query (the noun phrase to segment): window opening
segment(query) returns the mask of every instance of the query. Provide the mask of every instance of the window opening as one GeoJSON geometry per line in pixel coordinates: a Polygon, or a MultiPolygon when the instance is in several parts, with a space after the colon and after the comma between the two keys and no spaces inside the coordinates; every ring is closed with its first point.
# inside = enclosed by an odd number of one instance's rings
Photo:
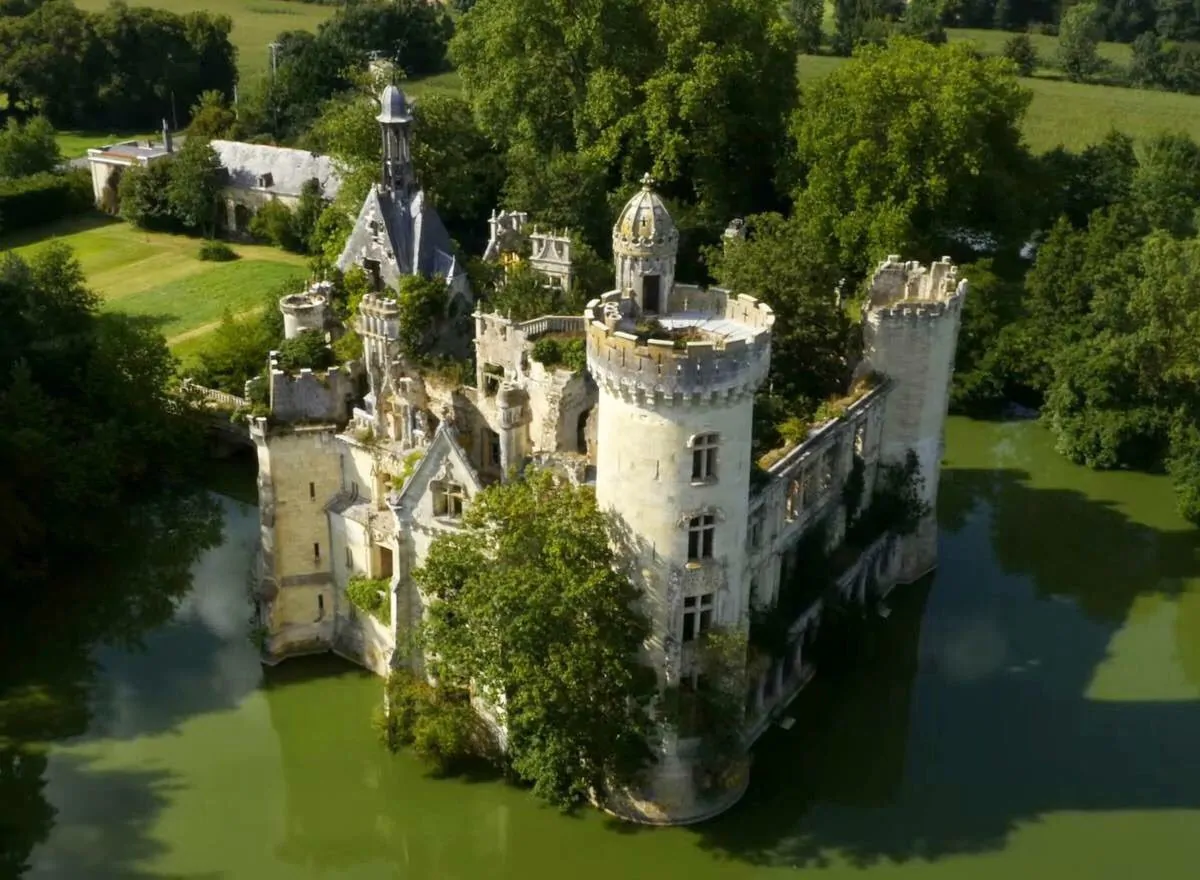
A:
{"type": "Polygon", "coordinates": [[[696,436],[693,445],[692,478],[695,481],[706,481],[715,480],[716,474],[718,435],[712,433],[696,436]]]}
{"type": "Polygon", "coordinates": [[[448,481],[435,484],[434,495],[435,515],[440,517],[455,518],[461,517],[465,504],[465,488],[460,484],[448,481]]]}
{"type": "Polygon", "coordinates": [[[710,593],[697,596],[684,598],[683,627],[682,641],[686,643],[693,641],[712,628],[714,608],[714,593],[710,593]]]}
{"type": "Polygon", "coordinates": [[[691,518],[689,524],[688,547],[688,560],[693,561],[711,559],[713,555],[713,544],[715,529],[715,515],[707,514],[691,518]]]}

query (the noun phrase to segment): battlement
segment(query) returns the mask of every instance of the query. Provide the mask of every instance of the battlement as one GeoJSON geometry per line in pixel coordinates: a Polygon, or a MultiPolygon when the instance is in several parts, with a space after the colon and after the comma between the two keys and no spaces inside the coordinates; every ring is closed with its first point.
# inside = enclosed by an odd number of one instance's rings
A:
{"type": "Polygon", "coordinates": [[[375,294],[367,294],[362,297],[357,310],[356,331],[362,336],[380,336],[390,339],[397,338],[399,329],[399,313],[398,304],[395,299],[379,296],[375,294]]]}
{"type": "Polygon", "coordinates": [[[338,423],[346,421],[349,415],[348,405],[356,390],[356,364],[349,363],[319,373],[305,367],[293,375],[279,368],[278,352],[270,352],[269,397],[272,420],[280,422],[319,422],[338,423]]]}
{"type": "Polygon", "coordinates": [[[325,328],[326,310],[332,285],[328,282],[317,282],[309,287],[306,292],[286,295],[280,299],[279,306],[284,318],[284,336],[289,339],[296,337],[300,332],[311,331],[322,332],[325,328]]]}
{"type": "Polygon", "coordinates": [[[690,285],[675,285],[667,296],[667,313],[658,317],[655,332],[665,332],[670,338],[654,338],[644,332],[636,302],[619,291],[610,292],[586,306],[588,367],[593,376],[613,392],[635,398],[703,398],[753,393],[765,378],[769,367],[771,330],[775,317],[771,308],[749,295],[734,295],[720,288],[705,289],[690,285]]]}
{"type": "Polygon", "coordinates": [[[958,278],[956,267],[947,256],[925,268],[918,261],[901,262],[898,256],[892,255],[880,264],[873,278],[864,311],[880,318],[921,319],[939,317],[960,307],[967,290],[967,282],[958,278]]]}

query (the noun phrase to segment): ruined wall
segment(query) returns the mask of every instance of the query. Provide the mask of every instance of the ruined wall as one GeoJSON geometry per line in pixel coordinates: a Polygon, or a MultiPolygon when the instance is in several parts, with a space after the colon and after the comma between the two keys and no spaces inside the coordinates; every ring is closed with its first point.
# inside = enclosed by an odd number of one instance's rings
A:
{"type": "Polygon", "coordinates": [[[306,368],[293,375],[279,369],[277,359],[273,356],[270,374],[270,404],[272,417],[275,421],[290,423],[310,423],[317,422],[344,423],[350,416],[350,403],[357,393],[354,365],[349,364],[321,373],[306,368]]]}

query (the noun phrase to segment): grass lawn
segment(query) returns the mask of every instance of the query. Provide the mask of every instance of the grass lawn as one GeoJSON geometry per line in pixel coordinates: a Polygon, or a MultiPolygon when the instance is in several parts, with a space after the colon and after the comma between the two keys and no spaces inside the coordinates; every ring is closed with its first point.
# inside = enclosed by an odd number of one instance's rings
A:
{"type": "Polygon", "coordinates": [[[59,131],[56,135],[56,140],[62,155],[66,159],[85,157],[88,149],[94,148],[132,139],[145,140],[150,139],[161,140],[161,133],[130,132],[108,133],[74,130],[76,131],[59,131]]]}
{"type": "MultiPolygon", "coordinates": [[[[281,32],[289,30],[304,30],[315,31],[317,25],[332,16],[335,7],[285,0],[132,0],[129,5],[159,8],[178,13],[202,11],[228,15],[234,21],[230,39],[238,52],[238,63],[241,81],[244,86],[268,69],[269,63],[268,44],[281,32]]],[[[77,7],[92,11],[102,11],[110,0],[75,0],[77,7]]]]}
{"type": "Polygon", "coordinates": [[[92,288],[104,298],[103,308],[156,318],[173,349],[183,345],[185,352],[195,350],[204,334],[218,323],[226,306],[237,314],[259,307],[264,294],[290,278],[306,275],[305,258],[266,246],[234,244],[241,259],[223,264],[198,260],[199,240],[191,237],[142,232],[129,225],[98,214],[0,239],[0,249],[13,248],[18,254],[29,254],[56,240],[72,246],[92,288]]]}

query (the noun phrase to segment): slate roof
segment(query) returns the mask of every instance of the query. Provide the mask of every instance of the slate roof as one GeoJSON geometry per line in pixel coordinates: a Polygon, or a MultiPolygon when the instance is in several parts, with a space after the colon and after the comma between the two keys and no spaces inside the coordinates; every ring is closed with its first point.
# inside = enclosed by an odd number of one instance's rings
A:
{"type": "Polygon", "coordinates": [[[246,189],[262,188],[267,191],[286,196],[299,196],[304,183],[314,177],[320,182],[323,196],[327,199],[335,198],[342,181],[332,158],[304,150],[212,139],[211,144],[230,177],[229,185],[235,188],[246,189]],[[267,173],[271,175],[271,186],[260,187],[260,178],[267,173]]]}
{"type": "Polygon", "coordinates": [[[435,208],[427,202],[423,191],[419,191],[409,200],[376,184],[369,192],[337,264],[338,269],[344,272],[368,259],[379,260],[381,280],[388,287],[396,287],[402,276],[416,274],[445,276],[450,283],[463,273],[456,263],[450,238],[435,208]]]}

